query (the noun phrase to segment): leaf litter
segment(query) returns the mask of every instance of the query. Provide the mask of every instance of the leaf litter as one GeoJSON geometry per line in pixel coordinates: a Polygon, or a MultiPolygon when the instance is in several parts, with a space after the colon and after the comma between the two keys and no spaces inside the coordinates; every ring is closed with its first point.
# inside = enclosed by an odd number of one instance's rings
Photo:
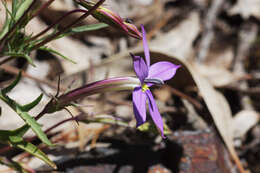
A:
{"type": "MultiPolygon", "coordinates": [[[[224,1],[212,15],[215,19],[210,28],[205,27],[205,20],[209,20],[204,16],[213,9],[214,4],[209,1],[155,1],[145,4],[138,0],[117,3],[107,1],[106,4],[123,16],[131,16],[135,24],[145,24],[150,40],[149,45],[151,49],[152,63],[163,60],[183,65],[173,80],[167,82],[169,89],[159,88],[154,89],[156,98],[163,104],[158,104],[160,110],[164,110],[163,115],[165,121],[172,132],[169,138],[173,135],[182,135],[182,132],[198,132],[202,130],[206,130],[210,127],[216,127],[218,132],[210,131],[216,135],[214,138],[223,140],[235,164],[229,165],[233,172],[258,172],[257,162],[259,158],[257,149],[250,149],[257,146],[257,142],[253,142],[252,136],[259,136],[259,110],[259,92],[252,97],[241,91],[259,88],[259,79],[251,73],[252,69],[259,73],[260,62],[258,53],[250,57],[250,50],[254,48],[259,37],[259,33],[249,42],[247,50],[240,49],[238,45],[242,43],[238,33],[245,32],[245,38],[250,31],[239,27],[243,24],[259,28],[258,2],[253,0],[243,2],[238,0],[234,3],[224,1]],[[207,28],[213,33],[210,40],[207,44],[207,53],[203,60],[197,58],[198,52],[202,51],[201,45],[203,39],[207,39],[207,28]],[[243,73],[232,69],[236,62],[240,63],[243,73]],[[169,15],[165,23],[157,24],[168,10],[169,15]],[[184,120],[192,110],[196,117],[191,121],[184,120]],[[241,99],[246,95],[249,101],[245,103],[241,99]],[[239,137],[240,143],[239,147],[234,144],[239,137]],[[183,94],[176,94],[171,88],[181,92],[183,94]],[[197,106],[190,98],[194,99],[201,106],[197,106]],[[149,12],[157,8],[161,9],[154,13],[149,12]],[[251,105],[249,111],[243,104],[251,105]],[[241,59],[235,60],[239,55],[243,55],[241,59]],[[197,121],[204,122],[199,125],[194,123],[197,121]],[[246,88],[242,87],[244,83],[248,84],[246,88]],[[218,39],[223,37],[232,39],[218,39]],[[143,11],[139,14],[135,11],[143,11]]],[[[81,166],[66,167],[64,160],[73,161],[75,157],[72,151],[77,150],[85,152],[95,151],[105,158],[109,152],[121,152],[121,147],[114,147],[118,141],[123,143],[127,151],[131,146],[146,145],[153,147],[152,152],[157,153],[160,147],[167,151],[162,145],[169,147],[167,142],[156,143],[156,135],[148,132],[138,132],[135,128],[135,122],[132,111],[130,93],[108,93],[100,95],[93,96],[80,101],[80,109],[70,108],[72,114],[76,115],[83,111],[87,117],[94,117],[98,115],[108,115],[124,121],[130,126],[121,127],[115,123],[114,125],[100,124],[80,124],[80,126],[73,122],[69,125],[59,129],[56,133],[56,137],[63,147],[67,148],[64,155],[60,150],[53,159],[67,170],[71,169],[75,171],[81,166]]],[[[79,37],[75,35],[51,42],[49,46],[77,62],[77,64],[72,64],[59,58],[58,63],[62,70],[62,87],[67,88],[74,88],[92,81],[120,75],[133,75],[131,60],[128,53],[142,54],[141,43],[119,34],[111,37],[103,32],[116,33],[112,28],[83,34],[79,37]]],[[[35,85],[31,82],[24,82],[22,88],[36,88],[33,93],[21,95],[17,92],[15,97],[22,98],[26,95],[34,98],[42,92],[55,94],[55,89],[45,84],[35,85]]],[[[26,31],[29,33],[36,33],[46,27],[49,22],[44,18],[36,18],[26,31]]],[[[56,115],[50,115],[40,122],[51,126],[55,121],[62,120],[64,116],[70,116],[65,112],[60,112],[56,115]]],[[[49,9],[49,14],[71,9],[71,3],[58,3],[49,9]]],[[[1,116],[2,127],[18,127],[14,119],[8,120],[1,116]]],[[[30,75],[36,77],[47,72],[34,72],[25,67],[24,70],[30,75]]],[[[32,168],[42,170],[47,169],[43,165],[27,163],[32,168]]],[[[171,168],[168,164],[154,156],[164,168],[171,168]]],[[[81,156],[87,160],[95,155],[81,156]]],[[[40,62],[51,62],[48,58],[38,61],[40,62]]],[[[9,110],[1,114],[15,114],[9,110]]],[[[46,79],[56,84],[56,80],[48,79],[46,74],[46,79]]],[[[155,168],[147,166],[146,172],[155,168]]],[[[123,166],[122,170],[133,170],[123,166]]],[[[93,19],[84,21],[86,23],[93,22],[93,19]]],[[[86,167],[87,171],[96,167],[86,167]]],[[[47,103],[48,94],[43,101],[47,103]]],[[[121,163],[113,163],[111,169],[116,165],[121,163]]],[[[203,141],[203,135],[198,139],[203,141]]],[[[175,163],[181,163],[176,158],[175,163]]],[[[184,171],[181,166],[178,171],[184,171]]],[[[54,150],[47,153],[52,155],[54,150]]],[[[172,167],[169,171],[176,171],[172,167]]],[[[184,142],[179,145],[186,146],[184,142]]],[[[130,162],[134,168],[135,163],[130,162]]],[[[50,70],[58,66],[54,65],[50,70]]],[[[42,108],[37,108],[36,112],[42,108]]]]}

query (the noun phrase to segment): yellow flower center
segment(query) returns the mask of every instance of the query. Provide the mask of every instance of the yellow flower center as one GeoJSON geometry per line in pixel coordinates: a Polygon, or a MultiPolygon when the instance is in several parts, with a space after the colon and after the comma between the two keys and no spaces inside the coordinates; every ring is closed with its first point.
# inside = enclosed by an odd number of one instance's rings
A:
{"type": "Polygon", "coordinates": [[[144,84],[142,86],[142,91],[144,92],[149,89],[148,85],[144,84]]]}

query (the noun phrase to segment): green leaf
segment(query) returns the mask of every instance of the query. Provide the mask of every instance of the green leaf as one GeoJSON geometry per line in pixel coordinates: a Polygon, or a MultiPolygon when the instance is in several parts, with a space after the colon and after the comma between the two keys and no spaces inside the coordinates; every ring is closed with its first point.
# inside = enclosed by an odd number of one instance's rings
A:
{"type": "Polygon", "coordinates": [[[33,62],[33,61],[30,56],[24,53],[17,53],[13,52],[10,52],[6,53],[3,55],[10,56],[17,58],[20,58],[21,57],[26,59],[32,66],[36,67],[34,63],[33,62]]]}
{"type": "Polygon", "coordinates": [[[15,16],[15,21],[18,21],[20,18],[24,13],[30,6],[33,2],[33,0],[26,0],[19,6],[19,10],[18,8],[16,15],[15,16]]]}
{"type": "Polygon", "coordinates": [[[18,5],[20,5],[18,0],[12,0],[12,14],[15,15],[18,9],[18,5]]]}
{"type": "Polygon", "coordinates": [[[1,93],[5,95],[5,94],[9,92],[18,84],[21,79],[21,75],[22,77],[21,72],[19,72],[18,76],[16,78],[10,85],[5,88],[1,90],[1,93]]]}
{"type": "Polygon", "coordinates": [[[20,135],[19,137],[19,134],[16,134],[15,131],[9,130],[0,130],[0,142],[2,142],[2,143],[11,145],[11,144],[23,141],[23,139],[20,135]]]}
{"type": "MultiPolygon", "coordinates": [[[[23,138],[17,135],[10,135],[9,137],[9,141],[12,143],[16,143],[24,141],[23,140],[23,138]]],[[[12,134],[12,133],[11,132],[11,134],[12,134]]]]}
{"type": "Polygon", "coordinates": [[[66,60],[67,60],[75,64],[76,64],[76,62],[67,57],[60,53],[50,48],[45,47],[41,47],[38,49],[50,52],[59,56],[66,60]]]}
{"type": "Polygon", "coordinates": [[[99,23],[95,24],[85,25],[81,26],[72,28],[68,31],[65,33],[59,35],[56,39],[62,38],[62,37],[71,35],[83,32],[87,32],[96,30],[104,28],[109,26],[108,24],[102,23],[99,23]]]}
{"type": "Polygon", "coordinates": [[[71,34],[83,32],[92,31],[108,27],[110,25],[103,23],[99,23],[97,24],[85,25],[77,27],[72,28],[67,34],[71,34]]]}
{"type": "MultiPolygon", "coordinates": [[[[146,132],[158,133],[158,130],[154,123],[151,123],[147,122],[141,125],[137,128],[139,131],[146,132]]],[[[164,125],[163,130],[165,135],[168,135],[172,133],[168,126],[164,123],[164,125]]]]}
{"type": "MultiPolygon", "coordinates": [[[[6,93],[12,90],[19,81],[21,77],[21,73],[20,73],[14,82],[7,87],[0,91],[0,99],[1,99],[13,109],[25,122],[25,123],[29,125],[42,142],[50,146],[54,146],[53,145],[48,139],[46,135],[42,130],[40,124],[37,123],[35,119],[28,114],[28,112],[24,111],[23,106],[21,106],[13,100],[6,95],[6,93]]],[[[20,129],[24,134],[28,129],[28,127],[24,128],[26,129],[20,129]]],[[[35,103],[33,101],[33,104],[29,104],[28,108],[30,108],[32,105],[33,107],[35,103]]],[[[34,101],[37,102],[41,98],[39,97],[34,101]]]]}
{"type": "Polygon", "coordinates": [[[41,150],[31,143],[25,141],[21,141],[23,142],[20,142],[14,145],[16,147],[26,151],[36,157],[40,159],[52,167],[52,168],[57,169],[57,167],[54,162],[51,161],[46,154],[41,151],[41,150]]]}
{"type": "Polygon", "coordinates": [[[47,137],[47,136],[42,130],[40,124],[38,124],[34,118],[30,116],[27,112],[23,112],[18,105],[16,108],[16,111],[21,118],[27,123],[25,124],[28,124],[39,138],[41,141],[49,146],[53,146],[53,145],[49,140],[47,137]]]}
{"type": "Polygon", "coordinates": [[[3,143],[7,144],[13,147],[22,149],[22,150],[26,151],[31,154],[40,159],[55,169],[57,168],[54,162],[53,162],[48,158],[46,154],[41,151],[41,150],[31,143],[24,141],[22,137],[20,137],[20,134],[16,131],[0,130],[0,142],[3,143]]]}
{"type": "Polygon", "coordinates": [[[13,129],[13,133],[21,137],[23,137],[26,132],[30,129],[30,126],[27,124],[26,124],[21,127],[14,130],[13,129]]]}
{"type": "Polygon", "coordinates": [[[35,100],[28,104],[21,106],[22,111],[27,112],[34,108],[37,104],[38,106],[38,104],[41,100],[43,96],[43,94],[42,94],[35,99],[35,100]]]}
{"type": "Polygon", "coordinates": [[[115,119],[115,117],[109,115],[106,115],[102,116],[98,116],[91,118],[87,118],[84,120],[80,120],[81,122],[88,123],[101,123],[108,124],[117,125],[125,127],[129,127],[129,124],[121,120],[115,119]]]}
{"type": "Polygon", "coordinates": [[[11,21],[8,17],[8,13],[6,11],[6,15],[5,22],[1,29],[0,34],[0,39],[2,39],[8,31],[9,27],[9,25],[11,21]]]}

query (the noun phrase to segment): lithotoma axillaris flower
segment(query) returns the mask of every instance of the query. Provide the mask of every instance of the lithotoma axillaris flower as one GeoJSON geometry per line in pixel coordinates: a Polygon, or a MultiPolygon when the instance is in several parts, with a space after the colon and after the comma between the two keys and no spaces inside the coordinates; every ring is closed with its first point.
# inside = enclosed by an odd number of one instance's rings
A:
{"type": "Polygon", "coordinates": [[[132,96],[133,104],[133,109],[135,117],[137,121],[137,127],[143,124],[146,120],[146,103],[148,99],[148,105],[150,114],[153,121],[160,132],[162,137],[164,137],[163,126],[163,121],[158,109],[156,102],[149,88],[153,85],[160,85],[164,84],[164,81],[171,79],[175,74],[180,65],[176,65],[172,63],[165,61],[158,62],[150,66],[150,54],[146,38],[146,33],[143,25],[141,25],[145,60],[140,56],[136,56],[130,53],[132,57],[133,61],[133,66],[136,74],[140,81],[141,85],[134,88],[132,96]]]}

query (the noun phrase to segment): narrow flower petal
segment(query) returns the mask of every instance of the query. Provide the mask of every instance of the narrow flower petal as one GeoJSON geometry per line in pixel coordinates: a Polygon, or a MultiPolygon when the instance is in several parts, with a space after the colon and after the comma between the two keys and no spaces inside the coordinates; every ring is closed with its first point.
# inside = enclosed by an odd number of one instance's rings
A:
{"type": "Polygon", "coordinates": [[[137,127],[143,124],[146,120],[146,101],[147,97],[145,93],[142,91],[141,87],[136,87],[133,92],[132,96],[133,104],[133,109],[135,117],[137,121],[137,125],[136,125],[137,127]]]}
{"type": "Polygon", "coordinates": [[[175,74],[177,69],[181,66],[180,65],[176,65],[166,61],[163,61],[156,63],[152,65],[149,69],[149,73],[147,78],[158,78],[164,81],[167,80],[171,79],[175,74]]]}
{"type": "Polygon", "coordinates": [[[160,114],[154,98],[150,90],[148,90],[145,92],[148,98],[149,104],[148,103],[149,107],[149,111],[152,118],[154,122],[158,129],[159,131],[160,129],[161,135],[164,139],[165,138],[163,130],[163,122],[162,118],[160,114]]]}
{"type": "Polygon", "coordinates": [[[150,54],[148,44],[146,38],[146,33],[143,25],[141,25],[143,40],[143,45],[145,57],[147,66],[148,66],[149,69],[150,66],[150,54]]]}
{"type": "Polygon", "coordinates": [[[139,79],[140,79],[141,83],[144,83],[144,79],[148,76],[148,68],[142,57],[138,56],[136,56],[130,53],[131,57],[132,55],[133,61],[133,66],[136,74],[139,79]]]}

